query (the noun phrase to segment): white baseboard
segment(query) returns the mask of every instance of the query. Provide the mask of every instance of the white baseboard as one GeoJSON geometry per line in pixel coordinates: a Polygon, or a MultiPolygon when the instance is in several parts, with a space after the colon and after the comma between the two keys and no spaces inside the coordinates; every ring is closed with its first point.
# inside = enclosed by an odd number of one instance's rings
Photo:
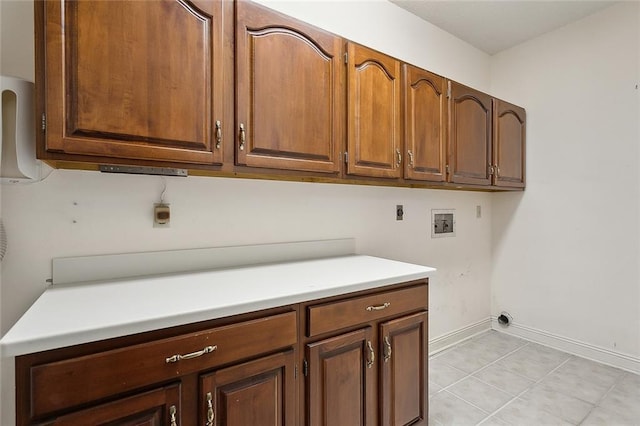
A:
{"type": "Polygon", "coordinates": [[[491,318],[487,318],[482,320],[429,340],[429,356],[431,356],[461,342],[491,329],[491,318]]]}
{"type": "Polygon", "coordinates": [[[492,316],[490,320],[491,324],[491,329],[518,337],[585,358],[638,374],[640,374],[640,358],[613,351],[608,349],[555,334],[524,325],[513,323],[507,327],[500,325],[497,320],[497,316],[492,316]]]}

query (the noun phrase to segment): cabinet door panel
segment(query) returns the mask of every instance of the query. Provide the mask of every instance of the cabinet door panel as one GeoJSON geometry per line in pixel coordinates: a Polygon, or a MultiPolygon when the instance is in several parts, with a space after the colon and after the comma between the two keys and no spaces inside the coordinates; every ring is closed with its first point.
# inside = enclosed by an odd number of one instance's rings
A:
{"type": "Polygon", "coordinates": [[[201,424],[205,424],[209,420],[213,420],[216,426],[291,426],[295,425],[296,403],[294,368],[294,351],[288,351],[224,369],[202,377],[201,382],[201,424]]]}
{"type": "Polygon", "coordinates": [[[169,425],[173,417],[180,425],[180,385],[174,385],[165,388],[149,392],[84,410],[58,418],[51,424],[69,426],[104,425],[135,426],[156,426],[169,425]]]}
{"type": "Polygon", "coordinates": [[[381,364],[382,426],[426,425],[428,420],[428,392],[427,388],[428,378],[428,330],[427,313],[424,312],[386,322],[380,325],[380,342],[381,364]]]}
{"type": "Polygon", "coordinates": [[[405,178],[430,181],[443,181],[447,178],[445,172],[446,154],[446,79],[415,67],[405,64],[404,71],[403,87],[405,100],[405,143],[406,153],[408,157],[405,162],[405,178]]]}
{"type": "Polygon", "coordinates": [[[340,170],[339,153],[342,145],[344,68],[342,64],[342,42],[340,38],[247,2],[237,2],[237,49],[237,122],[243,125],[245,142],[239,141],[237,152],[237,163],[251,166],[336,173],[340,170]]]}
{"type": "Polygon", "coordinates": [[[377,406],[375,398],[375,363],[369,364],[372,360],[368,344],[372,346],[372,328],[366,328],[307,345],[306,354],[309,365],[307,392],[308,392],[308,421],[310,426],[356,425],[369,426],[376,424],[375,411],[377,406]]]}
{"type": "Polygon", "coordinates": [[[454,82],[448,82],[451,86],[451,95],[449,104],[450,129],[449,134],[450,182],[486,185],[491,185],[491,175],[489,170],[491,162],[491,99],[489,95],[464,86],[454,82]]]}
{"type": "Polygon", "coordinates": [[[45,1],[46,75],[47,150],[96,156],[159,160],[208,164],[222,161],[221,151],[213,141],[214,130],[213,119],[222,113],[222,63],[221,2],[213,1],[77,1],[45,1]]]}
{"type": "Polygon", "coordinates": [[[494,177],[494,185],[499,186],[524,188],[525,184],[525,166],[526,114],[524,109],[498,99],[493,99],[494,112],[493,159],[496,167],[494,177]]]}
{"type": "Polygon", "coordinates": [[[376,177],[397,178],[401,176],[401,159],[400,70],[400,62],[379,52],[352,43],[348,43],[348,150],[349,154],[348,167],[348,174],[376,177]]]}

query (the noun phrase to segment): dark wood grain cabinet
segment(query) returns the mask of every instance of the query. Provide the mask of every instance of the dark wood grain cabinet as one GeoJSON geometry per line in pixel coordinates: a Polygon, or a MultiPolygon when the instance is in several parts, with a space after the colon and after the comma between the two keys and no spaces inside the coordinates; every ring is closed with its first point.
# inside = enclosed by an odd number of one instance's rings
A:
{"type": "Polygon", "coordinates": [[[61,416],[50,422],[45,423],[46,425],[75,426],[101,425],[137,426],[142,425],[157,426],[179,424],[181,411],[180,396],[181,388],[179,384],[176,384],[142,393],[108,403],[77,411],[73,413],[61,416]]]}
{"type": "Polygon", "coordinates": [[[376,426],[424,425],[428,419],[427,388],[428,287],[426,279],[273,309],[277,312],[243,314],[240,319],[226,318],[16,357],[16,399],[17,425],[123,425],[292,426],[303,424],[311,426],[348,425],[376,426]]]}
{"type": "Polygon", "coordinates": [[[354,175],[385,178],[400,178],[402,174],[402,142],[400,61],[363,46],[349,42],[347,46],[348,51],[347,62],[348,109],[347,120],[347,150],[348,154],[347,173],[354,175]]]}
{"type": "Polygon", "coordinates": [[[381,384],[380,388],[382,393],[381,416],[381,425],[386,426],[411,425],[426,425],[428,417],[427,413],[428,401],[428,367],[427,363],[428,349],[428,312],[420,312],[415,314],[384,322],[380,326],[381,350],[382,357],[381,364],[381,384]]]}
{"type": "Polygon", "coordinates": [[[404,163],[405,178],[414,180],[438,182],[444,182],[447,178],[446,172],[447,132],[447,92],[446,79],[434,74],[408,64],[403,64],[404,126],[404,139],[406,159],[404,163]]]}
{"type": "Polygon", "coordinates": [[[347,425],[376,425],[376,382],[375,371],[372,367],[375,363],[375,351],[372,345],[373,334],[371,326],[358,330],[308,344],[306,350],[306,362],[308,362],[308,426],[319,426],[343,424],[347,425]]]}
{"type": "Polygon", "coordinates": [[[295,376],[294,371],[295,358],[293,349],[223,369],[201,376],[200,404],[202,408],[200,412],[201,418],[199,424],[227,426],[244,426],[248,425],[265,426],[295,426],[296,406],[295,376]]]}
{"type": "Polygon", "coordinates": [[[461,184],[470,184],[487,186],[491,185],[492,157],[491,153],[492,139],[492,101],[490,96],[484,93],[449,80],[449,142],[448,147],[450,182],[461,184]]]}
{"type": "Polygon", "coordinates": [[[479,185],[492,188],[524,188],[526,155],[525,149],[526,133],[526,114],[524,109],[449,80],[449,164],[450,170],[449,181],[454,183],[479,185]]]}
{"type": "Polygon", "coordinates": [[[343,130],[344,118],[344,85],[343,42],[341,38],[249,2],[241,1],[236,4],[237,15],[236,30],[237,98],[236,123],[237,140],[236,157],[237,164],[258,167],[319,172],[337,174],[340,170],[340,155],[344,141],[343,130]]]}
{"type": "Polygon", "coordinates": [[[106,164],[156,167],[163,173],[164,168],[188,168],[197,174],[391,185],[492,190],[524,189],[526,118],[524,109],[437,75],[249,1],[195,0],[136,1],[132,0],[101,2],[58,0],[41,0],[36,3],[36,50],[38,117],[41,121],[37,156],[55,167],[94,168],[106,164]]]}
{"type": "Polygon", "coordinates": [[[428,324],[427,320],[428,292],[427,283],[418,283],[409,287],[307,306],[305,361],[307,374],[306,381],[306,423],[310,426],[326,426],[338,424],[399,426],[410,425],[426,425],[428,420],[428,350],[428,324]]]}
{"type": "Polygon", "coordinates": [[[248,424],[285,426],[294,424],[296,409],[296,390],[293,370],[297,343],[297,312],[292,311],[139,343],[135,342],[149,338],[142,334],[127,345],[105,350],[111,344],[100,342],[75,348],[66,348],[17,358],[17,425],[42,424],[148,424],[175,425],[203,424],[231,426],[248,424]],[[260,421],[245,423],[253,416],[260,416],[260,421]]]}
{"type": "Polygon", "coordinates": [[[222,2],[206,0],[168,1],[130,1],[104,2],[52,0],[39,2],[36,9],[37,25],[37,65],[44,73],[37,79],[44,144],[40,157],[48,158],[47,153],[59,153],[104,158],[165,161],[200,164],[219,164],[223,160],[220,136],[224,102],[222,2]]]}
{"type": "Polygon", "coordinates": [[[524,188],[525,184],[526,142],[526,113],[524,109],[504,101],[493,98],[493,185],[499,187],[524,188]]]}

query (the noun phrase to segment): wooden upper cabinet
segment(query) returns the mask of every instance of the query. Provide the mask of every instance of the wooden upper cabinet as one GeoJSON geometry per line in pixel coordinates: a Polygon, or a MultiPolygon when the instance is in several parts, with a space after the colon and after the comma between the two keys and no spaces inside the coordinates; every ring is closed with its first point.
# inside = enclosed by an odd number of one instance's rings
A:
{"type": "Polygon", "coordinates": [[[236,66],[237,77],[236,86],[237,102],[236,119],[237,127],[236,164],[259,167],[333,173],[340,172],[340,154],[344,139],[344,70],[342,46],[342,39],[247,1],[238,1],[236,5],[236,66]]]}
{"type": "Polygon", "coordinates": [[[430,181],[446,181],[446,112],[447,108],[446,87],[446,82],[444,78],[408,64],[404,64],[403,69],[404,114],[405,168],[405,178],[410,179],[430,181]]]}
{"type": "Polygon", "coordinates": [[[493,98],[494,113],[493,154],[494,176],[494,186],[524,188],[525,181],[526,114],[524,109],[501,100],[493,98]]]}
{"type": "Polygon", "coordinates": [[[449,110],[449,163],[450,169],[449,182],[465,184],[491,185],[491,167],[492,103],[489,95],[449,80],[450,87],[449,110]]]}
{"type": "Polygon", "coordinates": [[[221,1],[164,0],[160,1],[78,1],[56,0],[42,2],[43,12],[36,14],[44,19],[44,63],[38,65],[42,72],[46,70],[44,97],[46,120],[46,150],[92,156],[207,164],[222,162],[221,146],[216,142],[216,121],[222,120],[222,34],[221,1]]]}
{"type": "Polygon", "coordinates": [[[400,62],[384,54],[354,43],[348,43],[348,126],[348,173],[355,175],[390,178],[399,178],[402,174],[402,135],[400,62]]]}

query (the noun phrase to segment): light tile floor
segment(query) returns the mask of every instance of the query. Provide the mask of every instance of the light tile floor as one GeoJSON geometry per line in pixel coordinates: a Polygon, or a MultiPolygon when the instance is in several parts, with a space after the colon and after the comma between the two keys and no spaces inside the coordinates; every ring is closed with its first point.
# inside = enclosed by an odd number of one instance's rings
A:
{"type": "Polygon", "coordinates": [[[640,376],[502,333],[495,331],[489,331],[431,357],[429,367],[429,426],[454,425],[458,426],[477,425],[549,426],[554,425],[615,426],[640,426],[640,376]]]}

